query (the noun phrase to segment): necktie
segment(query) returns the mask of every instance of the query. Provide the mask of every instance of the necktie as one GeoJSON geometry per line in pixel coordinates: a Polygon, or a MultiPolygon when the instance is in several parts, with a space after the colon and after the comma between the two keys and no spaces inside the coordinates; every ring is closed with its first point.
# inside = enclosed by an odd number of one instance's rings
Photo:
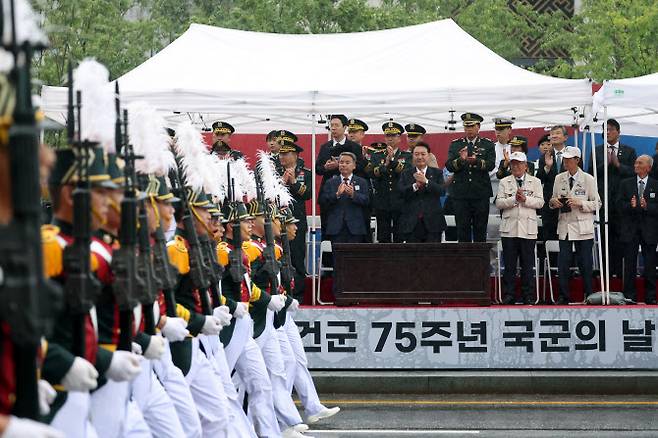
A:
{"type": "Polygon", "coordinates": [[[645,184],[643,180],[641,180],[639,181],[638,190],[638,198],[642,198],[644,193],[645,188],[645,184]]]}
{"type": "Polygon", "coordinates": [[[562,157],[562,152],[557,152],[556,154],[557,162],[557,166],[558,170],[561,169],[562,157]]]}
{"type": "Polygon", "coordinates": [[[518,178],[516,179],[517,183],[517,185],[520,189],[521,188],[523,184],[523,180],[522,178],[518,178]]]}
{"type": "Polygon", "coordinates": [[[570,190],[573,188],[574,184],[574,177],[569,177],[569,186],[570,190]]]}

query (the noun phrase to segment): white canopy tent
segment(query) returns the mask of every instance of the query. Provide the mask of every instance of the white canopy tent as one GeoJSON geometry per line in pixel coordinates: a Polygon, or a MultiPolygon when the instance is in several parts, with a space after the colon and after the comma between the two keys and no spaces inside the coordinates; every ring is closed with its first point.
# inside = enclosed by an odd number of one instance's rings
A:
{"type": "MultiPolygon", "coordinates": [[[[415,26],[379,31],[343,34],[296,35],[249,32],[195,24],[162,51],[119,79],[123,101],[145,100],[160,110],[173,122],[178,117],[190,117],[198,123],[228,118],[240,133],[262,133],[285,126],[296,133],[310,133],[312,114],[319,116],[339,112],[375,122],[382,122],[389,119],[410,120],[423,124],[431,132],[443,132],[448,125],[450,109],[457,112],[474,111],[486,116],[483,130],[492,127],[491,118],[495,116],[514,116],[519,127],[573,122],[572,107],[582,107],[591,103],[590,80],[568,80],[539,75],[511,64],[477,41],[450,19],[415,26]],[[419,50],[425,54],[421,60],[416,57],[419,50]],[[413,54],[414,63],[405,62],[413,54]]],[[[44,86],[42,94],[45,112],[56,120],[62,120],[66,112],[66,88],[44,86]]]]}
{"type": "MultiPolygon", "coordinates": [[[[493,129],[493,116],[515,117],[515,127],[533,127],[559,124],[572,125],[592,102],[590,79],[566,80],[537,74],[511,64],[472,37],[451,20],[447,19],[414,26],[378,31],[343,34],[299,35],[256,33],[194,24],[181,36],[160,52],[119,79],[123,104],[142,99],[157,108],[172,125],[181,117],[207,127],[215,119],[229,120],[239,133],[263,133],[284,127],[297,133],[315,133],[318,120],[331,113],[341,113],[360,118],[375,125],[390,119],[420,123],[431,133],[447,131],[450,121],[467,111],[476,112],[486,118],[481,129],[493,129]]],[[[66,117],[67,88],[45,86],[42,91],[43,109],[49,117],[61,121],[66,117]]],[[[315,166],[316,146],[313,134],[311,151],[313,172],[315,166]]],[[[315,196],[315,174],[312,192],[315,196]]],[[[313,217],[316,204],[313,198],[313,217]]]]}

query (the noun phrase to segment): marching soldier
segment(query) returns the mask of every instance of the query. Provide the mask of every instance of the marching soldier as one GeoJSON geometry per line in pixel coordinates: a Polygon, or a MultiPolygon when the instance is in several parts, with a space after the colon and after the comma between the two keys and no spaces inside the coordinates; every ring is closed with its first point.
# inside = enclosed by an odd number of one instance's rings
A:
{"type": "Polygon", "coordinates": [[[411,165],[412,159],[411,152],[400,150],[401,135],[405,129],[398,123],[390,121],[382,124],[382,129],[385,135],[387,148],[381,152],[373,153],[366,169],[368,176],[372,179],[374,188],[374,196],[372,204],[377,220],[377,240],[381,243],[402,242],[398,227],[398,220],[403,202],[398,189],[398,182],[400,174],[411,165]]]}
{"type": "Polygon", "coordinates": [[[312,197],[311,186],[312,173],[310,169],[303,167],[303,163],[299,163],[298,156],[303,150],[299,145],[284,139],[280,151],[279,159],[281,164],[281,178],[283,183],[289,190],[294,202],[292,208],[293,216],[299,221],[297,225],[298,231],[297,236],[290,240],[291,258],[295,271],[295,284],[293,296],[297,299],[303,301],[306,275],[306,262],[305,258],[306,250],[306,235],[307,231],[306,202],[312,197]]]}
{"type": "Polygon", "coordinates": [[[243,157],[243,154],[239,151],[232,149],[230,145],[231,141],[231,135],[235,132],[235,128],[227,122],[221,121],[217,121],[212,124],[213,135],[212,140],[212,152],[221,158],[229,158],[238,159],[243,157]]]}
{"type": "Polygon", "coordinates": [[[454,210],[459,242],[485,242],[486,238],[489,209],[489,200],[493,195],[489,174],[495,167],[495,152],[493,142],[479,136],[480,123],[484,120],[480,115],[473,113],[465,113],[461,115],[466,136],[453,141],[449,148],[446,168],[455,174],[449,189],[454,210]]]}

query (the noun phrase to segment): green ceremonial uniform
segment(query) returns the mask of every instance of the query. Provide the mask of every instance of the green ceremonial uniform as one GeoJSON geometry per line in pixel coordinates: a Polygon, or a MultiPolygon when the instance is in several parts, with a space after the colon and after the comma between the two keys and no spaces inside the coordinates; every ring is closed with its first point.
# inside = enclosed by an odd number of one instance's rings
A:
{"type": "Polygon", "coordinates": [[[398,217],[403,206],[403,200],[397,188],[400,174],[412,164],[412,156],[411,152],[398,149],[387,166],[386,161],[387,152],[385,148],[382,152],[373,152],[366,168],[366,174],[372,181],[374,192],[371,204],[377,218],[377,237],[379,243],[391,242],[391,234],[393,234],[393,241],[401,242],[397,227],[398,217]]]}
{"type": "Polygon", "coordinates": [[[493,195],[489,173],[495,166],[495,145],[491,140],[477,136],[471,144],[472,153],[476,158],[475,162],[470,163],[460,157],[460,150],[465,147],[469,147],[469,141],[464,137],[454,140],[449,147],[446,169],[455,174],[449,190],[451,198],[454,204],[458,238],[459,242],[486,242],[486,232],[489,210],[489,200],[493,195]]]}

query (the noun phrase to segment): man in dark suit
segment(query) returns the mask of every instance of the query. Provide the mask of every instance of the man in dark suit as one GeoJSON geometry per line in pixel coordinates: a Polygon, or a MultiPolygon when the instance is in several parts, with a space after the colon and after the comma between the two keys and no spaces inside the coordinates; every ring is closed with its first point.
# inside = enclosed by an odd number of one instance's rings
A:
{"type": "MultiPolygon", "coordinates": [[[[362,155],[361,146],[347,138],[345,132],[348,121],[345,115],[332,115],[330,118],[330,124],[331,140],[321,145],[318,155],[315,168],[316,174],[322,176],[319,192],[322,193],[324,186],[328,180],[339,174],[338,165],[338,158],[342,152],[352,152],[356,157],[356,167],[355,171],[357,175],[362,176],[365,165],[362,155]]],[[[320,208],[321,224],[322,235],[326,233],[326,207],[320,197],[318,204],[320,208]]]]}
{"type": "Polygon", "coordinates": [[[430,150],[428,144],[421,141],[415,145],[412,151],[414,166],[403,171],[398,182],[398,189],[404,201],[404,204],[400,218],[400,232],[406,242],[441,242],[442,233],[446,227],[446,223],[441,205],[440,199],[443,193],[443,176],[442,171],[436,168],[428,167],[428,162],[430,150]]]}
{"type": "MultiPolygon", "coordinates": [[[[620,143],[620,124],[615,120],[610,118],[607,122],[607,146],[605,150],[602,145],[596,145],[596,163],[598,190],[600,198],[604,203],[604,164],[607,159],[608,167],[608,236],[603,235],[603,239],[608,238],[610,258],[610,273],[615,276],[621,276],[623,247],[620,241],[620,229],[623,225],[620,219],[620,212],[615,201],[618,196],[619,187],[622,180],[634,176],[634,165],[636,158],[636,153],[633,148],[620,143]]],[[[600,211],[600,219],[604,219],[603,207],[600,211]]],[[[590,164],[589,173],[593,175],[594,168],[590,164]]]]}
{"type": "Polygon", "coordinates": [[[620,213],[620,220],[623,225],[620,229],[620,239],[624,246],[624,297],[636,301],[635,283],[638,248],[641,247],[644,263],[644,277],[646,289],[645,304],[656,304],[656,249],[658,242],[658,181],[649,176],[653,161],[649,155],[642,155],[635,160],[634,169],[636,176],[624,180],[620,183],[617,200],[617,206],[620,213]]]}
{"type": "Polygon", "coordinates": [[[360,243],[365,241],[367,231],[364,218],[364,209],[369,203],[368,185],[367,180],[354,174],[356,166],[356,156],[351,152],[342,152],[339,157],[338,165],[340,174],[333,177],[324,185],[320,198],[327,210],[327,221],[325,234],[332,243],[360,243]]]}
{"type": "Polygon", "coordinates": [[[482,242],[486,241],[487,228],[489,212],[489,201],[493,194],[489,174],[495,167],[495,144],[490,140],[479,136],[480,123],[484,120],[480,115],[473,113],[465,113],[460,116],[464,126],[465,136],[455,140],[450,144],[446,166],[449,171],[455,173],[450,188],[450,197],[453,203],[459,242],[482,242]]]}
{"type": "Polygon", "coordinates": [[[562,155],[566,146],[566,142],[568,137],[568,132],[566,127],[561,125],[556,125],[551,128],[549,136],[550,146],[550,150],[545,151],[540,157],[536,176],[542,182],[545,204],[541,211],[543,233],[539,240],[545,241],[548,240],[557,240],[557,227],[559,210],[549,208],[549,202],[553,193],[553,187],[556,175],[557,175],[565,170],[562,163],[562,155]]]}

